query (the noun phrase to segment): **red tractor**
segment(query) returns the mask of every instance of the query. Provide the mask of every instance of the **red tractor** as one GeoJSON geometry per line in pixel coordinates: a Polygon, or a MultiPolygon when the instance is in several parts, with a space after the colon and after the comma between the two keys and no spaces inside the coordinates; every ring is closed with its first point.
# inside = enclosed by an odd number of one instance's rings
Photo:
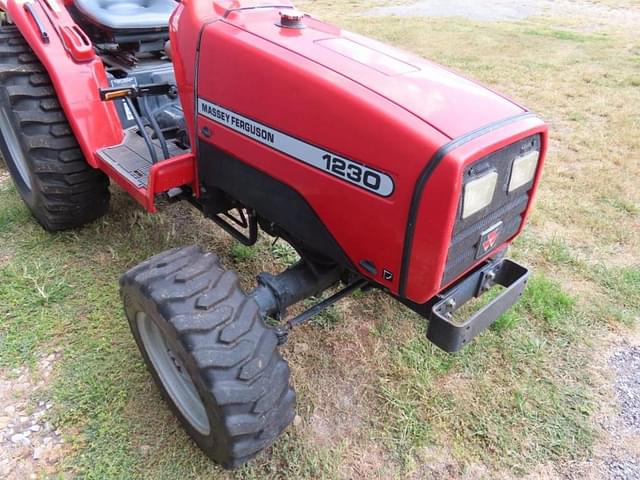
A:
{"type": "Polygon", "coordinates": [[[289,369],[278,350],[293,328],[355,290],[377,288],[428,319],[428,339],[446,351],[457,352],[517,301],[527,282],[529,270],[505,258],[507,247],[522,229],[534,198],[547,146],[547,126],[534,113],[495,92],[422,59],[299,13],[288,1],[225,0],[0,0],[0,145],[18,191],[39,223],[50,232],[79,227],[104,215],[108,211],[110,179],[124,189],[149,212],[155,212],[157,197],[187,201],[243,244],[254,245],[259,230],[292,244],[302,260],[278,275],[261,273],[252,292],[243,292],[234,273],[223,269],[215,255],[190,246],[161,253],[130,270],[121,278],[121,293],[131,330],[156,383],[182,424],[204,452],[225,467],[239,466],[270,445],[294,418],[295,394],[289,383],[289,369]],[[467,319],[454,319],[455,310],[496,285],[505,287],[491,302],[467,319]],[[286,316],[287,308],[334,286],[336,293],[293,319],[286,316]],[[267,326],[266,318],[281,320],[279,326],[267,326]]]}

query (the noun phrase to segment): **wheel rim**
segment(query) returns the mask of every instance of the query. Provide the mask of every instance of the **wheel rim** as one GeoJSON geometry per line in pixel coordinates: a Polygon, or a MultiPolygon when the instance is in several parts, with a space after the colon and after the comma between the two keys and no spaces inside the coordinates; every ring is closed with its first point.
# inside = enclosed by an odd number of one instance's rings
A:
{"type": "Polygon", "coordinates": [[[204,404],[189,374],[178,358],[169,347],[161,331],[151,319],[143,312],[138,312],[135,318],[142,342],[154,368],[164,387],[177,407],[190,424],[199,432],[204,435],[208,435],[211,429],[204,404]]]}
{"type": "Polygon", "coordinates": [[[14,165],[20,180],[30,192],[32,188],[31,180],[27,163],[26,157],[20,145],[18,138],[5,108],[0,108],[0,129],[10,158],[6,160],[14,165]]]}

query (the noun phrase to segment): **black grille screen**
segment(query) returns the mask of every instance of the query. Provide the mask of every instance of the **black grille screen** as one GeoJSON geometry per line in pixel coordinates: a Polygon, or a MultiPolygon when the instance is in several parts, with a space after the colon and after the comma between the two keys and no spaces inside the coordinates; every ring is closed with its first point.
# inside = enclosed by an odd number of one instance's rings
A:
{"type": "Polygon", "coordinates": [[[518,157],[533,150],[541,151],[541,135],[535,135],[508,146],[476,162],[464,171],[463,185],[469,182],[491,170],[495,170],[499,175],[498,182],[492,203],[488,207],[466,219],[462,219],[462,201],[461,197],[457,215],[458,220],[455,226],[442,284],[446,285],[470,268],[478,261],[477,256],[480,241],[483,233],[499,222],[503,222],[496,245],[501,245],[517,232],[522,222],[522,215],[526,209],[529,202],[530,192],[533,182],[521,187],[512,193],[508,193],[508,189],[513,161],[518,157]]]}

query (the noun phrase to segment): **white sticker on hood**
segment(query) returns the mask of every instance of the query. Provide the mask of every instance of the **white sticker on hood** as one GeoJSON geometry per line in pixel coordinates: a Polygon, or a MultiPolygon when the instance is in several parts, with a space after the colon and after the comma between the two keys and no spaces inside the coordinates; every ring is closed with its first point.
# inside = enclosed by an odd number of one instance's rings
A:
{"type": "Polygon", "coordinates": [[[388,197],[394,192],[394,182],[390,176],[366,166],[335,154],[286,134],[203,99],[198,99],[198,112],[203,116],[219,124],[229,128],[245,136],[336,177],[383,197],[388,197]]]}

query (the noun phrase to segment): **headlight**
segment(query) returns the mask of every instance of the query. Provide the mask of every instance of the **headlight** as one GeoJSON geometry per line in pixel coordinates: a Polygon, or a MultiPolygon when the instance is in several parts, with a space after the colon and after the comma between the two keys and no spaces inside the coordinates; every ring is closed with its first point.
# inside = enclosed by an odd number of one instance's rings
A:
{"type": "Polygon", "coordinates": [[[511,176],[508,189],[509,193],[531,182],[534,177],[536,172],[540,154],[537,150],[535,150],[515,159],[512,168],[511,176]]]}
{"type": "Polygon", "coordinates": [[[498,178],[498,172],[492,171],[479,178],[471,181],[466,184],[464,188],[463,211],[462,216],[464,220],[469,217],[490,205],[493,199],[497,184],[498,178]]]}

